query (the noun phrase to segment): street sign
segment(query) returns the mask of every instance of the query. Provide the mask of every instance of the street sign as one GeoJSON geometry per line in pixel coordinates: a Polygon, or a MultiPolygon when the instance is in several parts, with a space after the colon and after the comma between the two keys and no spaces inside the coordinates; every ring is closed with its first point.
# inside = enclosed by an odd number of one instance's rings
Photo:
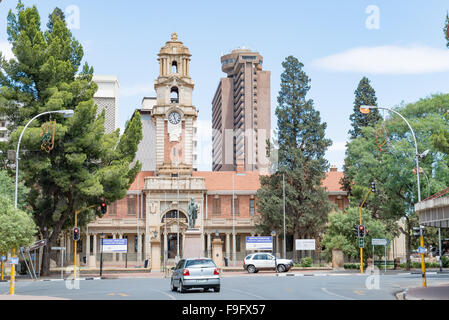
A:
{"type": "Polygon", "coordinates": [[[64,247],[53,247],[50,249],[55,250],[66,250],[66,248],[64,247]]]}
{"type": "Polygon", "coordinates": [[[296,250],[306,250],[313,251],[316,249],[315,246],[316,242],[315,239],[296,239],[296,250]]]}
{"type": "Polygon", "coordinates": [[[267,237],[246,237],[246,250],[273,250],[273,237],[269,236],[265,236],[267,237]]]}
{"type": "Polygon", "coordinates": [[[17,257],[11,257],[10,260],[10,264],[14,264],[15,265],[19,264],[19,258],[17,257]]]}
{"type": "Polygon", "coordinates": [[[359,248],[364,248],[364,238],[359,238],[359,248]]]}
{"type": "Polygon", "coordinates": [[[127,253],[127,239],[102,239],[102,252],[105,253],[127,253]]]}
{"type": "Polygon", "coordinates": [[[389,244],[389,240],[387,239],[372,239],[372,245],[375,246],[387,246],[389,244]]]}
{"type": "Polygon", "coordinates": [[[427,249],[423,247],[419,247],[418,249],[418,253],[423,254],[425,254],[427,251],[427,249]]]}

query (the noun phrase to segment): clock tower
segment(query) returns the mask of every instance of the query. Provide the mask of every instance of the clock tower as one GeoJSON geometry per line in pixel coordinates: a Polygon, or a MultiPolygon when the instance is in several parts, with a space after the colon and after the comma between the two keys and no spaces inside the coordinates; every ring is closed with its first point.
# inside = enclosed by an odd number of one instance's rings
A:
{"type": "Polygon", "coordinates": [[[193,143],[194,131],[194,125],[198,115],[198,111],[192,104],[192,94],[194,87],[194,83],[189,74],[189,65],[191,55],[188,48],[184,46],[182,42],[178,40],[177,34],[173,33],[170,40],[161,49],[158,55],[158,59],[160,66],[160,71],[159,76],[155,82],[155,90],[157,94],[157,101],[152,110],[152,115],[156,128],[156,167],[157,175],[162,176],[171,176],[175,175],[179,172],[181,176],[192,175],[194,159],[194,147],[193,143]]]}

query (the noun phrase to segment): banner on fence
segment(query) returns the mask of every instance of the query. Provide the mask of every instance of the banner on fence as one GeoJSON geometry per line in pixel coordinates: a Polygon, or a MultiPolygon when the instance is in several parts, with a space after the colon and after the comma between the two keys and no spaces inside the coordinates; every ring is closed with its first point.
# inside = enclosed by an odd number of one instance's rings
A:
{"type": "Polygon", "coordinates": [[[316,250],[315,243],[316,245],[316,243],[315,239],[296,239],[296,249],[297,251],[302,250],[307,250],[312,251],[316,250]]]}
{"type": "Polygon", "coordinates": [[[265,237],[246,237],[246,249],[247,251],[254,250],[273,250],[273,237],[269,236],[265,237]]]}

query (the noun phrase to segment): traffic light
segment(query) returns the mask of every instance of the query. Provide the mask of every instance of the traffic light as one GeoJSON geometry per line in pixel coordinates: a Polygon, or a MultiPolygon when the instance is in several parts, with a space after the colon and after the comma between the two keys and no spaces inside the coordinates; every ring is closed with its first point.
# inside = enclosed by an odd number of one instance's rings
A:
{"type": "Polygon", "coordinates": [[[365,226],[361,225],[359,227],[359,237],[363,238],[364,236],[365,238],[365,226]]]}
{"type": "Polygon", "coordinates": [[[369,231],[367,228],[365,231],[365,236],[368,236],[369,235],[369,231]]]}
{"type": "Polygon", "coordinates": [[[107,206],[105,202],[102,202],[101,205],[101,212],[102,214],[106,214],[107,212],[107,206]]]}
{"type": "Polygon", "coordinates": [[[377,190],[376,189],[376,184],[377,183],[373,182],[371,184],[371,190],[374,194],[377,190]]]}
{"type": "MultiPolygon", "coordinates": [[[[420,232],[420,227],[413,227],[413,236],[418,237],[421,235],[420,232]]],[[[422,232],[423,236],[425,232],[425,228],[423,227],[422,227],[422,232]]]]}
{"type": "Polygon", "coordinates": [[[360,225],[354,225],[354,233],[356,237],[359,237],[359,229],[360,225]]]}
{"type": "Polygon", "coordinates": [[[73,230],[73,240],[75,241],[79,241],[80,239],[80,229],[76,227],[73,230]]]}

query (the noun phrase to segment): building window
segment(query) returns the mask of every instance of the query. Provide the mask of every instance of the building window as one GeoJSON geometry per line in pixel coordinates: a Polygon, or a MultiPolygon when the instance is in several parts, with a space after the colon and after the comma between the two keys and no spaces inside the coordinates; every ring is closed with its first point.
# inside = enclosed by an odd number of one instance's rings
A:
{"type": "Polygon", "coordinates": [[[136,198],[133,196],[129,196],[127,199],[128,215],[136,215],[136,198]]]}
{"type": "Polygon", "coordinates": [[[250,214],[253,215],[255,214],[255,201],[254,199],[250,199],[250,214]]]}
{"type": "Polygon", "coordinates": [[[173,87],[172,89],[171,87],[171,103],[179,103],[179,92],[177,87],[173,87]]]}
{"type": "Polygon", "coordinates": [[[173,61],[172,64],[172,74],[174,74],[178,73],[178,66],[176,61],[173,61]]]}
{"type": "Polygon", "coordinates": [[[108,208],[108,212],[110,216],[111,215],[116,216],[117,214],[117,202],[113,202],[115,203],[110,204],[108,208]]]}
{"type": "Polygon", "coordinates": [[[239,200],[237,196],[235,196],[234,201],[234,215],[238,216],[239,214],[239,200]]]}
{"type": "Polygon", "coordinates": [[[220,215],[221,213],[221,199],[218,197],[217,197],[213,199],[213,215],[220,215]]]}

